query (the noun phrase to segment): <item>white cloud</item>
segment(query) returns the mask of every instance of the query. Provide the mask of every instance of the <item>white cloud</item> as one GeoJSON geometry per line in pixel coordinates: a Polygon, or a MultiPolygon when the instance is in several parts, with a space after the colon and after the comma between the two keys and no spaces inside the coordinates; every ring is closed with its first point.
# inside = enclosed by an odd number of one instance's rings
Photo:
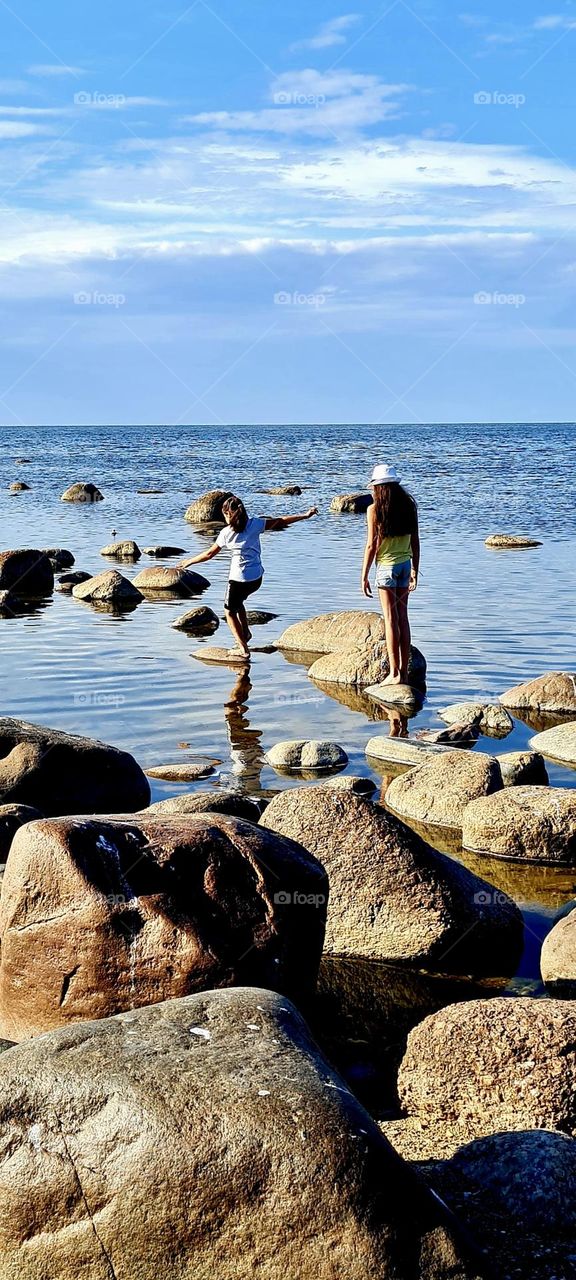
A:
{"type": "Polygon", "coordinates": [[[35,64],[28,67],[28,74],[37,77],[44,77],[77,76],[82,74],[82,70],[77,67],[60,63],[52,64],[35,64]]]}
{"type": "Polygon", "coordinates": [[[0,121],[0,139],[17,139],[48,133],[51,131],[45,126],[27,122],[5,120],[7,121],[0,121]]]}
{"type": "Polygon", "coordinates": [[[267,132],[282,135],[302,135],[320,136],[345,133],[378,123],[387,118],[396,117],[401,113],[400,99],[411,90],[411,86],[402,84],[384,84],[377,76],[337,71],[322,72],[309,68],[298,72],[281,74],[272,82],[269,95],[274,106],[255,110],[207,112],[184,118],[183,122],[235,132],[267,132]]]}
{"type": "Polygon", "coordinates": [[[0,115],[7,116],[56,116],[66,114],[67,108],[42,108],[17,105],[19,106],[0,104],[0,115]]]}
{"type": "Polygon", "coordinates": [[[563,15],[548,15],[537,19],[533,24],[533,30],[556,30],[560,29],[569,30],[576,28],[576,21],[563,15]]]}
{"type": "Polygon", "coordinates": [[[314,36],[297,42],[291,46],[293,50],[302,49],[311,49],[318,50],[346,44],[348,30],[359,21],[361,15],[353,13],[334,18],[323,24],[314,36]]]}

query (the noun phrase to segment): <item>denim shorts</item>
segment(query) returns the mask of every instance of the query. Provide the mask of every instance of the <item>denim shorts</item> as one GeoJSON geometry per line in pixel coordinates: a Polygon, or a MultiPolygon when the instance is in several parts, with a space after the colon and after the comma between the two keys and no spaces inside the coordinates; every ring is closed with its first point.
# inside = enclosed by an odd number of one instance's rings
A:
{"type": "Polygon", "coordinates": [[[409,586],[412,568],[412,559],[407,559],[400,563],[391,565],[383,563],[377,564],[376,581],[376,586],[381,589],[405,589],[409,586]]]}

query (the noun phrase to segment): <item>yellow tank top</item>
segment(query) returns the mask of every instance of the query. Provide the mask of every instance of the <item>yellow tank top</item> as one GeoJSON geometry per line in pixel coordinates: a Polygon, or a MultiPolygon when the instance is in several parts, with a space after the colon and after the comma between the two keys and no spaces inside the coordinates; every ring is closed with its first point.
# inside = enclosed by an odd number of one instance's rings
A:
{"type": "Polygon", "coordinates": [[[380,544],[376,557],[377,564],[395,565],[412,558],[412,550],[411,533],[393,537],[385,537],[380,544]]]}

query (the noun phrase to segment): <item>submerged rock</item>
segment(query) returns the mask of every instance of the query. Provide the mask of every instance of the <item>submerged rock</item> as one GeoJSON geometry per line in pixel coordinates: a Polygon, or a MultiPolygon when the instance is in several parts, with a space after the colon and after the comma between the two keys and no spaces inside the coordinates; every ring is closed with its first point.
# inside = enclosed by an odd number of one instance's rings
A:
{"type": "Polygon", "coordinates": [[[148,777],[169,781],[182,782],[204,779],[214,773],[214,765],[207,762],[201,764],[192,762],[181,762],[148,767],[145,771],[148,777]]]}
{"type": "Polygon", "coordinates": [[[0,907],[0,1032],[17,1041],[67,1022],[88,1020],[210,988],[252,983],[299,995],[313,991],[321,956],[328,887],[322,866],[300,846],[249,823],[213,812],[208,814],[142,814],[117,818],[61,818],[29,824],[14,837],[6,870],[0,907]]]}
{"type": "Polygon", "coordinates": [[[67,594],[72,594],[73,588],[78,585],[91,579],[94,576],[84,571],[77,570],[65,573],[60,576],[55,587],[56,590],[67,594]]]}
{"type": "Polygon", "coordinates": [[[512,718],[504,708],[496,704],[471,702],[453,704],[438,712],[441,719],[449,725],[472,725],[477,727],[481,733],[499,738],[508,736],[514,726],[512,718]]]}
{"type": "Polygon", "coordinates": [[[10,492],[14,493],[19,492],[30,491],[31,486],[24,482],[12,482],[9,487],[10,492]]]}
{"type": "Polygon", "coordinates": [[[576,999],[576,909],[574,909],[557,921],[544,941],[541,953],[541,972],[543,980],[551,994],[557,997],[572,1000],[576,999]]]}
{"type": "Polygon", "coordinates": [[[449,973],[502,973],[517,960],[523,932],[521,914],[509,898],[444,855],[439,854],[397,819],[361,796],[321,786],[295,788],[276,794],[261,817],[261,825],[300,842],[326,866],[331,888],[325,943],[327,952],[392,961],[406,960],[431,968],[449,965],[449,973]]]}
{"type": "Polygon", "coordinates": [[[274,613],[261,609],[246,610],[247,619],[249,626],[260,625],[264,625],[276,619],[278,615],[274,613]]]}
{"type": "Polygon", "coordinates": [[[144,554],[152,557],[161,558],[166,558],[185,554],[185,549],[168,545],[164,545],[160,545],[143,548],[144,554]]]}
{"type": "Polygon", "coordinates": [[[77,482],[69,487],[61,496],[61,501],[85,503],[89,503],[98,502],[103,500],[103,495],[96,485],[89,483],[77,482]]]}
{"type": "Polygon", "coordinates": [[[242,793],[220,788],[211,790],[187,792],[152,804],[146,812],[150,814],[176,815],[190,813],[221,813],[255,823],[259,821],[261,810],[257,801],[242,793]]]}
{"type": "Polygon", "coordinates": [[[576,789],[529,785],[509,787],[499,792],[472,801],[465,809],[463,819],[463,845],[472,851],[528,861],[576,864],[576,789]]]}
{"type": "Polygon", "coordinates": [[[398,1079],[399,1098],[406,1113],[419,1119],[423,1125],[465,1124],[478,1137],[501,1130],[544,1128],[573,1132],[576,1125],[576,1008],[567,1002],[523,997],[509,1000],[491,999],[450,1006],[426,1018],[409,1036],[398,1079]]]}
{"type": "Polygon", "coordinates": [[[100,555],[121,560],[135,561],[141,558],[141,551],[137,543],[132,540],[125,540],[110,544],[101,549],[100,555]]]}
{"type": "Polygon", "coordinates": [[[344,495],[338,495],[333,498],[330,504],[330,511],[334,513],[364,513],[373,502],[371,494],[362,492],[344,495]]]}
{"type": "Polygon", "coordinates": [[[43,549],[43,554],[48,557],[55,572],[60,572],[63,570],[71,569],[75,563],[75,558],[72,552],[64,548],[55,547],[54,548],[43,549]]]}
{"type": "Polygon", "coordinates": [[[192,633],[213,633],[219,626],[219,621],[218,617],[212,609],[207,606],[199,606],[188,611],[176,619],[171,624],[174,629],[181,630],[192,633]]]}
{"type": "Polygon", "coordinates": [[[500,767],[504,787],[513,786],[536,785],[545,786],[549,784],[549,780],[543,757],[537,752],[525,751],[527,752],[509,752],[498,756],[497,760],[500,767]]]}
{"type": "Polygon", "coordinates": [[[301,495],[302,491],[301,487],[297,485],[283,485],[263,489],[261,492],[269,495],[288,496],[296,496],[301,495]]]}
{"type": "Polygon", "coordinates": [[[130,754],[93,739],[69,734],[58,730],[14,719],[0,719],[0,803],[18,803],[32,806],[48,815],[60,815],[74,809],[78,812],[107,813],[141,809],[148,805],[150,798],[150,787],[142,770],[130,754]]]}
{"type": "Polygon", "coordinates": [[[545,730],[535,735],[530,741],[530,745],[534,750],[539,752],[546,757],[576,767],[576,720],[545,730]]]}
{"type": "Polygon", "coordinates": [[[12,1135],[0,1168],[3,1209],[0,1241],[6,1274],[22,1280],[77,1280],[82,1271],[87,1277],[137,1276],[139,1280],[254,1280],[310,1280],[368,1280],[479,1280],[482,1270],[459,1239],[456,1222],[393,1150],[319,1050],[292,1004],[266,990],[238,988],[190,996],[94,1023],[49,1033],[0,1057],[2,1120],[12,1135]]]}
{"type": "Polygon", "coordinates": [[[230,491],[218,489],[206,493],[192,502],[185,512],[184,519],[191,523],[224,523],[222,508],[225,501],[234,495],[230,491]]]}
{"type": "Polygon", "coordinates": [[[117,571],[109,570],[88,578],[73,586],[72,594],[75,599],[91,602],[96,601],[111,603],[117,605],[137,603],[143,599],[142,594],[132,582],[117,571]]]}
{"type": "Polygon", "coordinates": [[[18,597],[42,597],[52,593],[54,586],[54,572],[48,556],[39,549],[18,549],[0,552],[0,591],[7,591],[18,597]]]}
{"type": "Polygon", "coordinates": [[[426,762],[394,779],[390,784],[386,793],[386,803],[400,816],[430,824],[453,828],[461,828],[465,809],[471,800],[488,795],[502,788],[502,779],[497,761],[491,757],[466,751],[451,751],[426,762]]]}
{"type": "Polygon", "coordinates": [[[546,712],[564,714],[576,713],[576,674],[561,672],[548,672],[543,675],[514,687],[502,694],[500,699],[503,706],[522,711],[546,712]]]}
{"type": "Polygon", "coordinates": [[[343,768],[348,762],[348,757],[345,751],[337,744],[332,742],[319,740],[290,740],[277,743],[266,753],[265,759],[273,768],[293,770],[302,770],[330,768],[343,768]]]}
{"type": "Polygon", "coordinates": [[[5,862],[7,858],[14,835],[20,827],[43,816],[40,811],[30,806],[16,803],[0,804],[0,862],[5,862]]]}
{"type": "Polygon", "coordinates": [[[207,588],[211,584],[205,577],[182,566],[177,565],[172,567],[151,566],[140,571],[134,580],[135,586],[146,595],[156,595],[167,593],[178,596],[184,596],[195,595],[207,588]]]}
{"type": "Polygon", "coordinates": [[[514,535],[498,533],[489,536],[485,541],[485,545],[490,548],[503,549],[515,549],[532,548],[541,546],[542,542],[526,536],[518,535],[514,535]]]}

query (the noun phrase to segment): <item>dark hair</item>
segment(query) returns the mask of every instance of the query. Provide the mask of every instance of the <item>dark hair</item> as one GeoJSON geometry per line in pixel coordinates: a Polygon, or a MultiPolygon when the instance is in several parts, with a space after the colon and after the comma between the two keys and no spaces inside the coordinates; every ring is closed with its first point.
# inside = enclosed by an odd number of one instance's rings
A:
{"type": "Polygon", "coordinates": [[[248,522],[248,516],[245,508],[240,498],[232,496],[223,503],[222,510],[227,522],[235,532],[241,532],[245,529],[248,522]]]}
{"type": "Polygon", "coordinates": [[[379,484],[374,486],[374,508],[376,528],[380,540],[389,537],[394,537],[416,533],[418,517],[417,505],[413,497],[397,481],[386,484],[379,484]]]}

